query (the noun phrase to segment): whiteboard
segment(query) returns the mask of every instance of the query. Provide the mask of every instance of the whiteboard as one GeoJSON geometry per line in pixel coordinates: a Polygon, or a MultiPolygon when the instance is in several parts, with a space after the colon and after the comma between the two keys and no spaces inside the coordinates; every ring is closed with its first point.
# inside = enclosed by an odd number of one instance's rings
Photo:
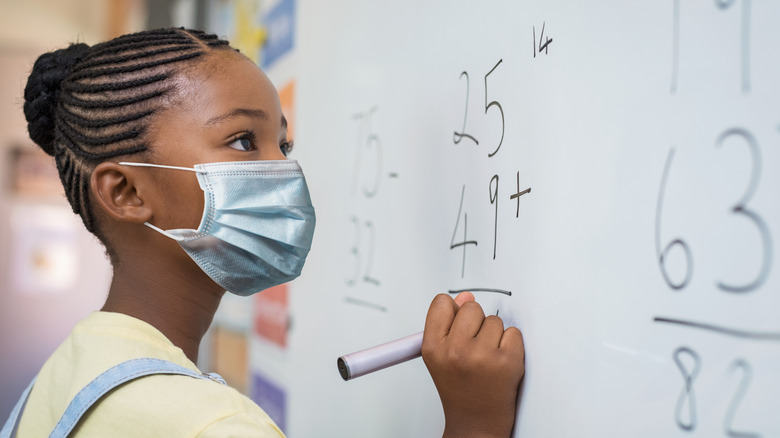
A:
{"type": "MultiPolygon", "coordinates": [[[[522,329],[528,356],[514,437],[779,436],[780,352],[780,288],[777,267],[780,215],[777,199],[780,183],[780,64],[777,60],[779,2],[742,0],[579,1],[337,1],[296,3],[295,52],[269,71],[274,80],[295,78],[296,157],[307,175],[318,218],[314,244],[302,277],[291,285],[291,338],[279,371],[288,391],[287,433],[292,437],[335,436],[437,436],[444,422],[438,396],[421,360],[408,363],[348,382],[342,381],[336,368],[336,357],[422,330],[429,301],[438,293],[470,288],[487,311],[522,329]]],[[[253,346],[254,366],[264,361],[263,347],[253,346]]]]}

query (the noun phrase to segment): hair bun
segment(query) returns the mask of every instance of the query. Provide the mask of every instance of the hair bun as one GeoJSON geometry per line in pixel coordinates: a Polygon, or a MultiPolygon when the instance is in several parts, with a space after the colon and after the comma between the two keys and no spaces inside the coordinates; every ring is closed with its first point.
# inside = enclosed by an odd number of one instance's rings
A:
{"type": "Polygon", "coordinates": [[[55,119],[54,115],[58,100],[58,93],[62,83],[71,73],[74,65],[80,61],[91,48],[84,43],[72,44],[66,48],[43,54],[36,61],[29,76],[24,92],[24,113],[27,121],[30,138],[44,150],[48,155],[54,155],[54,130],[55,119]]]}

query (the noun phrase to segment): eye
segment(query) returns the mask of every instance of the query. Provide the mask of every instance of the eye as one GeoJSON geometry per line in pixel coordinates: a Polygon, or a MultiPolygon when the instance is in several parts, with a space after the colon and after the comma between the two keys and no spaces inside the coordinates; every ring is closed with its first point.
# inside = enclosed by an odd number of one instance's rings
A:
{"type": "Polygon", "coordinates": [[[241,151],[250,151],[255,150],[255,138],[254,133],[248,132],[240,135],[233,139],[229,142],[228,147],[241,151]]]}
{"type": "Polygon", "coordinates": [[[284,155],[285,157],[292,152],[294,146],[294,142],[291,140],[288,141],[286,140],[280,144],[280,149],[284,155]]]}

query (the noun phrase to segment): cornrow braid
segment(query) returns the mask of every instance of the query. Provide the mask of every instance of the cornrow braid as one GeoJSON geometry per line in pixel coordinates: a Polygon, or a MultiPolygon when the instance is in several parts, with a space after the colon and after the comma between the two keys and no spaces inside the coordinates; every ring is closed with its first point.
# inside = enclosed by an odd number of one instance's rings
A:
{"type": "MultiPolygon", "coordinates": [[[[191,39],[179,31],[184,29],[166,28],[168,29],[158,29],[143,31],[122,36],[106,42],[100,43],[93,47],[97,50],[118,46],[122,46],[129,43],[140,42],[148,42],[150,35],[155,39],[164,39],[166,36],[173,39],[186,40],[191,39]]],[[[186,31],[192,36],[197,37],[198,34],[190,30],[186,31]]]]}
{"type": "Polygon", "coordinates": [[[229,43],[205,32],[179,28],[146,31],[125,35],[91,47],[84,44],[74,44],[64,49],[42,55],[34,65],[26,86],[24,110],[31,138],[54,158],[68,200],[74,212],[80,215],[86,227],[106,244],[94,219],[89,195],[91,174],[97,164],[110,158],[142,153],[148,150],[146,135],[152,116],[164,105],[166,96],[177,89],[174,78],[184,68],[211,50],[229,47],[229,43]]]}
{"type": "Polygon", "coordinates": [[[224,46],[228,46],[229,44],[229,42],[224,40],[214,40],[216,41],[211,41],[207,42],[207,45],[211,47],[224,46]]]}
{"type": "MultiPolygon", "coordinates": [[[[88,68],[110,64],[114,64],[124,62],[131,60],[135,60],[146,57],[152,57],[164,53],[180,51],[183,46],[197,46],[197,44],[185,42],[181,43],[168,40],[171,42],[163,42],[158,44],[164,47],[142,52],[130,53],[125,55],[117,56],[113,58],[109,58],[105,57],[94,60],[81,67],[88,68]],[[179,43],[174,46],[165,46],[171,43],[179,43]]],[[[147,48],[150,46],[146,46],[143,48],[147,48]]]]}
{"type": "Polygon", "coordinates": [[[147,110],[135,114],[131,114],[114,118],[102,119],[86,119],[72,113],[63,113],[62,115],[63,119],[71,124],[80,125],[89,128],[99,128],[133,121],[153,114],[154,110],[147,110]]]}
{"type": "Polygon", "coordinates": [[[108,54],[116,56],[121,53],[134,50],[158,46],[162,46],[168,44],[179,44],[183,45],[192,44],[192,41],[185,38],[165,38],[163,37],[152,43],[141,41],[123,44],[122,46],[102,47],[94,46],[94,57],[96,57],[108,54]]]}
{"type": "Polygon", "coordinates": [[[161,74],[159,75],[155,75],[144,78],[139,78],[123,82],[111,82],[100,84],[87,85],[76,83],[69,83],[63,87],[64,90],[76,93],[87,93],[91,92],[95,93],[105,91],[117,91],[151,84],[165,79],[167,75],[161,74]]]}
{"type": "Polygon", "coordinates": [[[146,101],[147,100],[159,97],[166,93],[170,89],[157,90],[147,93],[121,99],[111,100],[104,99],[98,100],[87,100],[76,97],[72,94],[64,94],[60,97],[62,102],[69,107],[87,109],[100,109],[121,108],[146,101]]]}
{"type": "MultiPolygon", "coordinates": [[[[196,49],[195,46],[187,45],[183,45],[182,49],[190,52],[177,56],[168,58],[164,57],[143,63],[138,63],[135,61],[146,58],[140,55],[130,60],[130,62],[124,62],[122,66],[90,70],[87,69],[75,72],[69,77],[69,81],[75,81],[86,78],[94,78],[102,76],[115,75],[123,73],[129,73],[136,72],[140,70],[144,70],[162,65],[190,59],[200,56],[202,52],[196,49]]],[[[122,63],[118,61],[115,63],[122,63]]]]}

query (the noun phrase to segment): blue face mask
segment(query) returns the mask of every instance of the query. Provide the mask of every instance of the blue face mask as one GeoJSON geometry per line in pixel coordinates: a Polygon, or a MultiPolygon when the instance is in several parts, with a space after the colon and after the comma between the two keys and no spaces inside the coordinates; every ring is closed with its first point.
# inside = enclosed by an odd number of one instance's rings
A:
{"type": "Polygon", "coordinates": [[[176,241],[210,278],[226,290],[238,295],[247,296],[289,281],[299,276],[311,246],[315,224],[315,214],[302,170],[296,160],[271,160],[267,161],[228,162],[200,164],[190,168],[141,163],[121,162],[121,165],[152,167],[196,172],[199,183],[205,194],[205,209],[198,229],[179,229],[163,230],[148,223],[144,224],[176,241]]]}

